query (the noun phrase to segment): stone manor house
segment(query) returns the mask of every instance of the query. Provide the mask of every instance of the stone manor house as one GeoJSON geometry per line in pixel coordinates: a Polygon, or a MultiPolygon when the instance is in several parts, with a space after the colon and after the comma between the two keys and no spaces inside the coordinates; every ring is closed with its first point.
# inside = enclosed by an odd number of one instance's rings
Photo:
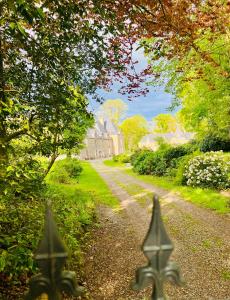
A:
{"type": "Polygon", "coordinates": [[[94,127],[89,129],[84,142],[85,146],[80,153],[78,158],[85,160],[104,158],[108,158],[122,153],[124,152],[124,141],[123,136],[117,126],[108,119],[100,118],[95,121],[94,127]]]}

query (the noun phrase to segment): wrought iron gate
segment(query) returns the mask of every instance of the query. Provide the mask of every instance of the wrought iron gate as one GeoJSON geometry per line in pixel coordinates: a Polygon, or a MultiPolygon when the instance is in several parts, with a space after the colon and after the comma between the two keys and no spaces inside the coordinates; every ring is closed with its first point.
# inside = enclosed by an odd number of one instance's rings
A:
{"type": "MultiPolygon", "coordinates": [[[[42,295],[46,295],[44,299],[55,300],[60,300],[62,291],[73,296],[78,296],[84,293],[84,289],[76,283],[75,273],[71,271],[62,271],[67,257],[67,251],[59,235],[51,210],[51,206],[49,202],[46,209],[44,234],[35,257],[38,263],[40,273],[34,276],[30,281],[29,291],[25,297],[26,300],[33,300],[37,299],[42,295]]],[[[169,258],[174,248],[172,243],[166,231],[162,220],[158,196],[154,196],[153,201],[153,208],[151,221],[149,229],[143,244],[142,249],[148,261],[147,265],[139,268],[136,272],[136,279],[132,286],[133,290],[139,290],[145,287],[151,283],[153,287],[151,299],[156,300],[166,300],[163,286],[165,281],[168,280],[178,285],[182,284],[179,268],[175,262],[169,261],[169,258]]]]}

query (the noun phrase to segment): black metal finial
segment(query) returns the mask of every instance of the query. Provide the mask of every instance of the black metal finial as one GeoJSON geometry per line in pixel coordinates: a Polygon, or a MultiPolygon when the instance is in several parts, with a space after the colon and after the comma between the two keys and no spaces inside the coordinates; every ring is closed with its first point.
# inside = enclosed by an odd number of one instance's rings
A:
{"type": "Polygon", "coordinates": [[[76,296],[80,295],[82,292],[82,288],[77,285],[75,278],[75,273],[70,271],[62,271],[65,261],[67,257],[67,252],[65,247],[60,237],[54,220],[51,212],[50,205],[47,205],[45,220],[45,227],[43,239],[41,241],[35,257],[38,263],[39,268],[41,271],[41,273],[31,278],[30,283],[30,288],[28,293],[25,297],[25,300],[32,300],[36,299],[43,294],[47,294],[49,300],[60,300],[61,298],[60,293],[63,291],[71,295],[76,296]]]}
{"type": "Polygon", "coordinates": [[[164,282],[167,279],[173,282],[179,286],[182,282],[179,269],[176,263],[168,261],[171,254],[174,248],[172,243],[165,229],[161,216],[160,206],[158,197],[154,196],[153,202],[154,202],[152,218],[148,232],[143,244],[142,249],[149,262],[147,266],[139,268],[136,272],[136,281],[132,287],[134,290],[138,290],[142,289],[147,286],[151,282],[153,282],[153,287],[152,300],[165,300],[164,290],[163,288],[164,282]]]}

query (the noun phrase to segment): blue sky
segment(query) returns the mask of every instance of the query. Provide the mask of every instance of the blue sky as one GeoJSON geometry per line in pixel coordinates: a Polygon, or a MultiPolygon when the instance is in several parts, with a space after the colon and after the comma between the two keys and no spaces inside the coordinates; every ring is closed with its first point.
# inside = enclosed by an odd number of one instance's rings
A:
{"type": "MultiPolygon", "coordinates": [[[[171,103],[173,96],[165,92],[163,86],[157,88],[150,86],[148,88],[149,92],[146,96],[142,96],[135,98],[131,101],[128,101],[126,96],[118,93],[119,85],[115,83],[112,88],[111,93],[103,90],[98,90],[98,94],[105,99],[116,99],[118,98],[124,101],[128,105],[128,109],[126,117],[129,117],[136,114],[140,114],[144,116],[149,121],[155,116],[161,113],[169,113],[167,110],[171,103]]],[[[136,68],[138,72],[146,67],[147,63],[147,59],[144,55],[142,50],[137,50],[134,56],[134,59],[137,59],[139,62],[136,68]]],[[[95,113],[100,105],[92,101],[90,103],[90,109],[95,113]]]]}

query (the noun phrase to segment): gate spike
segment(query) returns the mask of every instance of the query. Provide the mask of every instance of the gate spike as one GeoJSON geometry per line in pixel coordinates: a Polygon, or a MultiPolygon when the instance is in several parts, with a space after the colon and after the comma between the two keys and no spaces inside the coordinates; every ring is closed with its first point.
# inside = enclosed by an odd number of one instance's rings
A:
{"type": "Polygon", "coordinates": [[[160,208],[159,199],[157,196],[154,196],[153,201],[153,208],[152,217],[149,229],[143,244],[142,249],[145,255],[148,260],[148,265],[144,267],[140,267],[136,272],[136,280],[132,287],[135,290],[139,290],[145,287],[152,281],[153,285],[152,300],[165,300],[166,298],[164,293],[163,286],[164,282],[168,279],[179,285],[182,284],[179,268],[176,263],[168,261],[171,254],[174,248],[172,243],[166,231],[162,220],[160,208]]]}
{"type": "Polygon", "coordinates": [[[62,271],[67,257],[67,251],[65,246],[61,239],[56,226],[50,206],[50,202],[47,206],[45,216],[45,223],[44,234],[42,239],[39,245],[35,258],[37,260],[39,268],[41,273],[31,278],[30,283],[30,288],[28,293],[25,297],[26,300],[32,300],[36,299],[43,294],[47,294],[49,300],[57,300],[61,299],[60,293],[64,291],[74,296],[77,296],[81,294],[83,290],[76,283],[75,277],[75,273],[70,271],[62,271]]]}

